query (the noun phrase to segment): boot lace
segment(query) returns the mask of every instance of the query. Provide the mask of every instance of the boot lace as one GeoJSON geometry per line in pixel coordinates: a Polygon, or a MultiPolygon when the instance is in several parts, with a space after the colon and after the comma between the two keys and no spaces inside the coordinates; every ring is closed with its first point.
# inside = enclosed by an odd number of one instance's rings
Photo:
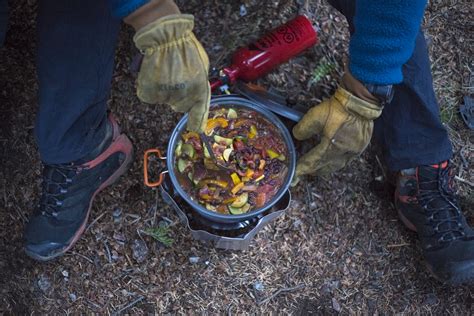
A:
{"type": "Polygon", "coordinates": [[[42,186],[42,194],[39,202],[38,209],[42,216],[57,217],[61,209],[65,195],[68,191],[69,186],[77,175],[82,169],[81,167],[74,165],[50,164],[44,166],[42,186]]]}
{"type": "Polygon", "coordinates": [[[429,222],[433,227],[436,236],[437,234],[439,243],[448,243],[464,237],[466,234],[463,226],[461,213],[457,198],[452,187],[451,165],[446,168],[439,168],[437,180],[422,182],[420,181],[419,197],[418,200],[420,204],[427,213],[429,222]],[[425,186],[433,188],[434,189],[424,189],[425,186]],[[436,186],[432,184],[437,184],[436,186]]]}

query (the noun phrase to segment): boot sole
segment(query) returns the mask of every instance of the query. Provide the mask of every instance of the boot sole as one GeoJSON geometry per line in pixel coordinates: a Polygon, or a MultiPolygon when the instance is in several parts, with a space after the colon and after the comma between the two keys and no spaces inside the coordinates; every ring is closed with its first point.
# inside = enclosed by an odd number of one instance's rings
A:
{"type": "Polygon", "coordinates": [[[99,187],[94,193],[89,204],[86,216],[83,222],[78,230],[68,243],[66,247],[59,251],[49,256],[42,256],[35,253],[29,251],[25,249],[26,254],[32,258],[39,261],[49,261],[58,257],[70,250],[79,239],[84,232],[86,228],[89,216],[92,208],[93,202],[97,194],[103,190],[117,181],[121,175],[123,175],[128,169],[133,159],[134,150],[131,142],[125,134],[121,134],[116,138],[116,142],[122,143],[122,149],[126,156],[126,158],[118,169],[103,183],[99,187]]]}

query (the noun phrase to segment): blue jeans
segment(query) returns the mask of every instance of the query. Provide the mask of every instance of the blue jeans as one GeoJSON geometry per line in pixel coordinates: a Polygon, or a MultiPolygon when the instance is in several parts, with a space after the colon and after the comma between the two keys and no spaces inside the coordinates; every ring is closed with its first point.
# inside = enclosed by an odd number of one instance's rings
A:
{"type": "MultiPolygon", "coordinates": [[[[386,164],[393,171],[424,165],[437,163],[449,159],[452,155],[452,147],[446,130],[440,121],[438,104],[434,93],[427,45],[421,29],[416,40],[416,45],[412,56],[402,68],[404,79],[402,83],[394,86],[395,92],[392,102],[385,107],[381,116],[375,121],[374,134],[375,140],[379,142],[382,147],[386,164]]],[[[355,13],[355,0],[328,0],[328,2],[345,16],[349,24],[351,35],[355,30],[353,20],[355,13]]]]}
{"type": "MultiPolygon", "coordinates": [[[[114,65],[115,48],[121,21],[111,16],[107,1],[83,0],[40,0],[38,15],[38,39],[37,68],[39,83],[39,108],[36,120],[35,135],[41,158],[46,163],[65,163],[81,159],[91,152],[104,139],[107,119],[107,107],[114,65]]],[[[7,0],[0,0],[0,15],[3,7],[7,0]]],[[[0,22],[0,34],[6,30],[0,22]]],[[[8,50],[8,38],[6,44],[8,50]]]]}
{"type": "MultiPolygon", "coordinates": [[[[92,151],[103,138],[106,118],[106,103],[109,94],[114,63],[114,54],[120,21],[112,17],[105,1],[81,0],[58,1],[52,0],[40,0],[38,22],[38,48],[39,108],[35,132],[40,153],[42,160],[47,163],[62,163],[69,162],[82,158],[92,151]]],[[[404,82],[395,86],[395,95],[393,101],[385,108],[381,117],[375,121],[375,137],[383,146],[386,162],[390,169],[397,170],[439,162],[450,158],[452,154],[451,145],[445,129],[439,120],[439,108],[434,94],[427,48],[423,34],[420,32],[413,55],[403,67],[404,82]]],[[[355,10],[355,0],[330,0],[329,2],[345,15],[353,33],[354,29],[352,22],[355,10]]],[[[0,0],[0,15],[2,6],[5,0],[0,0]]],[[[0,22],[0,34],[2,34],[2,26],[0,22]]]]}

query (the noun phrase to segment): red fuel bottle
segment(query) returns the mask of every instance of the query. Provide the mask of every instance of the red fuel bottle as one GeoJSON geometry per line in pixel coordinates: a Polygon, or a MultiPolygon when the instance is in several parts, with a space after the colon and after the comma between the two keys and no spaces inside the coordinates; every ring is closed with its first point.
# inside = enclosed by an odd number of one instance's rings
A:
{"type": "Polygon", "coordinates": [[[235,82],[237,79],[245,81],[253,81],[264,75],[279,65],[287,61],[318,42],[317,33],[310,20],[301,15],[283,25],[273,30],[254,43],[240,49],[233,54],[232,65],[221,70],[219,74],[219,78],[211,81],[211,89],[214,90],[223,85],[235,82]]]}

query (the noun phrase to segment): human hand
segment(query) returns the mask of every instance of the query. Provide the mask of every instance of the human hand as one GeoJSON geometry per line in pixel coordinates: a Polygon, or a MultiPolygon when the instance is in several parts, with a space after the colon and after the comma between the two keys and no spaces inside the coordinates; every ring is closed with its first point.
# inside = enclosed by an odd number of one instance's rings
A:
{"type": "MultiPolygon", "coordinates": [[[[373,129],[373,120],[381,115],[382,109],[375,100],[370,102],[357,97],[343,87],[339,87],[331,98],[314,107],[308,111],[300,122],[294,127],[293,132],[294,137],[299,140],[305,140],[317,134],[321,134],[321,142],[298,160],[294,183],[297,183],[299,177],[306,174],[312,174],[325,175],[342,168],[353,158],[362,153],[369,144],[373,129]]],[[[372,96],[368,93],[366,99],[372,96]]]]}
{"type": "Polygon", "coordinates": [[[161,103],[168,103],[176,112],[189,112],[188,129],[199,132],[203,130],[207,121],[211,93],[208,78],[209,61],[206,52],[193,33],[194,19],[193,15],[177,14],[172,14],[160,18],[140,28],[134,37],[134,41],[137,47],[144,55],[138,76],[137,85],[137,95],[141,101],[152,104],[161,103]]]}

